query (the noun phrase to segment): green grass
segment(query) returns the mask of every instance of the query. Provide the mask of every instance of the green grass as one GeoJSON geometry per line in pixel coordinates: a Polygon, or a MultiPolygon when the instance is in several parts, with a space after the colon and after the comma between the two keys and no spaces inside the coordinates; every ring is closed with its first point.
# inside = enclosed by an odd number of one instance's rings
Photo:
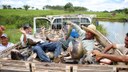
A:
{"type": "Polygon", "coordinates": [[[21,10],[15,10],[11,9],[13,10],[6,9],[8,10],[4,9],[6,10],[0,9],[0,16],[6,17],[15,16],[26,17],[27,16],[31,17],[40,16],[53,15],[68,14],[96,14],[97,16],[97,18],[106,18],[115,19],[119,19],[128,18],[128,15],[126,15],[123,13],[116,13],[116,15],[114,16],[111,15],[111,13],[99,12],[92,12],[78,11],[72,12],[70,13],[66,11],[60,10],[27,10],[29,11],[21,10]]]}
{"type": "Polygon", "coordinates": [[[19,29],[6,29],[5,32],[8,36],[10,42],[15,43],[19,42],[20,40],[21,33],[20,33],[19,29]]]}
{"type": "Polygon", "coordinates": [[[20,17],[27,16],[40,16],[53,15],[66,14],[74,14],[79,13],[77,14],[82,13],[83,13],[85,12],[80,12],[78,11],[70,13],[66,11],[60,10],[27,10],[29,11],[21,10],[4,10],[0,9],[0,15],[5,16],[13,16],[11,15],[16,16],[22,16],[20,17]]]}

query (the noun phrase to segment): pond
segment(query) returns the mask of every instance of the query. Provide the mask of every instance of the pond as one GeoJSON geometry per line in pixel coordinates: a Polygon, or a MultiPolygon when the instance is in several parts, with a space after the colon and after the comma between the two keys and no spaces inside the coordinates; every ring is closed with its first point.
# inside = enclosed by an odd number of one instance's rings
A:
{"type": "Polygon", "coordinates": [[[103,26],[107,31],[107,36],[106,37],[111,41],[114,43],[124,43],[124,38],[126,34],[128,31],[128,22],[123,22],[125,23],[121,22],[113,22],[103,21],[99,21],[99,24],[103,25],[103,26]]]}

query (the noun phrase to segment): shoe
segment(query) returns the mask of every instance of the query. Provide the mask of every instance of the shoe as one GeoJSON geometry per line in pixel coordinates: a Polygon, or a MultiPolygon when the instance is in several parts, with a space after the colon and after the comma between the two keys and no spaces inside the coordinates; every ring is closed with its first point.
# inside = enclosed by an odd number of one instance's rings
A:
{"type": "Polygon", "coordinates": [[[55,57],[53,60],[53,62],[58,63],[61,61],[60,57],[55,57]]]}
{"type": "Polygon", "coordinates": [[[60,62],[60,58],[58,57],[57,57],[53,59],[53,62],[58,63],[60,62]]]}
{"type": "Polygon", "coordinates": [[[24,60],[25,58],[21,53],[13,51],[11,51],[11,59],[16,60],[24,60]]]}

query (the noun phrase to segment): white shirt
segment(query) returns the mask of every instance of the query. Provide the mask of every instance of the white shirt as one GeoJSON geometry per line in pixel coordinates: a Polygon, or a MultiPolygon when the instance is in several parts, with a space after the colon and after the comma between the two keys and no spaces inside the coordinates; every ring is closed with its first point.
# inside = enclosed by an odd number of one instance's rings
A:
{"type": "Polygon", "coordinates": [[[125,47],[125,44],[116,44],[117,50],[118,48],[123,55],[128,55],[128,48],[125,47]]]}
{"type": "MultiPolygon", "coordinates": [[[[40,42],[38,41],[43,42],[45,41],[39,38],[35,38],[34,35],[26,34],[26,39],[28,39],[28,38],[33,40],[35,42],[40,42]]],[[[25,45],[23,38],[24,40],[24,35],[22,33],[20,40],[22,44],[23,47],[26,47],[26,43],[25,45]]]]}
{"type": "Polygon", "coordinates": [[[0,44],[0,52],[10,47],[14,46],[14,44],[9,42],[8,42],[7,46],[2,46],[4,45],[0,44]]]}

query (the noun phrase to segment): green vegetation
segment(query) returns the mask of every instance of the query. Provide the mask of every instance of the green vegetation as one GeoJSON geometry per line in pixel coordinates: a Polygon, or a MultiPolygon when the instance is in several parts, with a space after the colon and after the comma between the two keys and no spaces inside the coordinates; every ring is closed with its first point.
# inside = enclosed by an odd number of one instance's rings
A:
{"type": "Polygon", "coordinates": [[[19,42],[20,40],[21,33],[20,33],[19,29],[6,29],[5,32],[7,34],[10,41],[10,42],[15,43],[19,42]]]}
{"type": "MultiPolygon", "coordinates": [[[[116,13],[113,17],[112,13],[108,12],[94,12],[80,11],[70,12],[62,10],[29,10],[25,11],[27,10],[15,9],[17,10],[13,9],[0,9],[0,25],[4,25],[7,29],[5,32],[8,34],[11,40],[11,42],[15,43],[18,42],[21,34],[18,30],[21,26],[27,23],[28,24],[33,24],[33,17],[42,16],[50,15],[54,15],[69,14],[95,14],[97,15],[97,19],[111,20],[115,20],[122,21],[126,19],[128,19],[128,15],[127,15],[124,13],[116,13]]],[[[105,30],[101,30],[101,27],[99,27],[99,30],[103,31],[105,30]]]]}
{"type": "Polygon", "coordinates": [[[107,35],[107,32],[105,28],[104,29],[102,25],[99,25],[95,28],[98,28],[96,29],[102,33],[102,34],[107,35]]]}
{"type": "Polygon", "coordinates": [[[26,11],[31,7],[27,5],[25,5],[23,6],[26,11]]]}

